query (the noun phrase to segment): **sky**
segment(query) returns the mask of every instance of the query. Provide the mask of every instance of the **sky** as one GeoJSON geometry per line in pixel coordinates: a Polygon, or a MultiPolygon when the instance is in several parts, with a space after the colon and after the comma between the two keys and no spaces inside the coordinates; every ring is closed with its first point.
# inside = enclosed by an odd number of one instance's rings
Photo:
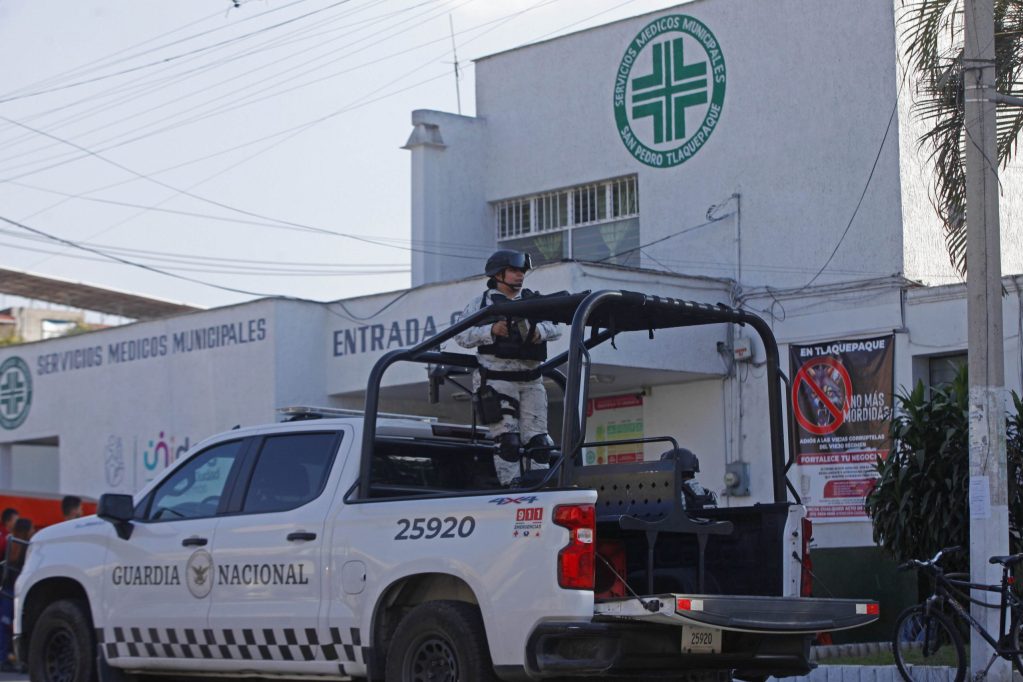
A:
{"type": "Polygon", "coordinates": [[[410,114],[417,108],[474,114],[474,58],[678,4],[678,0],[68,0],[0,0],[0,266],[202,307],[215,307],[273,294],[328,301],[409,286],[410,238],[409,152],[401,149],[411,131],[410,114]],[[451,30],[460,71],[457,91],[451,30]]]}

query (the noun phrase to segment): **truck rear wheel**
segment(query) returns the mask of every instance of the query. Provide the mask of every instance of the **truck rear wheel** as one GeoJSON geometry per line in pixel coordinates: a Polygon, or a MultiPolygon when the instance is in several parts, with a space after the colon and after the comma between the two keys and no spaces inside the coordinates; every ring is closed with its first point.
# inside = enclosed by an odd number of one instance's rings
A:
{"type": "Polygon", "coordinates": [[[416,606],[399,623],[389,646],[385,674],[386,682],[497,682],[490,657],[482,620],[478,607],[464,602],[450,601],[433,601],[416,606]]]}
{"type": "Polygon", "coordinates": [[[46,607],[39,617],[33,629],[29,646],[28,665],[31,679],[35,682],[95,682],[96,645],[86,604],[80,600],[59,600],[46,607]]]}

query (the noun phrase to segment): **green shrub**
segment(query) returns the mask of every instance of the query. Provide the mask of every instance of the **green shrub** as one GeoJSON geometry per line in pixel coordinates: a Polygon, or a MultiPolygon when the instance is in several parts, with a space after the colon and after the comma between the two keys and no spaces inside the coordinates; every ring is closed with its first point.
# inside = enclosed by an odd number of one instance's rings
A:
{"type": "MultiPolygon", "coordinates": [[[[878,458],[877,467],[880,478],[866,498],[866,512],[873,522],[873,540],[900,561],[933,556],[941,548],[953,545],[967,546],[969,525],[967,510],[969,467],[968,442],[968,383],[965,365],[947,386],[932,389],[929,398],[923,383],[919,381],[910,394],[902,393],[896,396],[897,411],[892,421],[893,448],[886,459],[878,458]]],[[[947,569],[963,571],[968,564],[968,554],[962,553],[945,563],[947,569]]]]}

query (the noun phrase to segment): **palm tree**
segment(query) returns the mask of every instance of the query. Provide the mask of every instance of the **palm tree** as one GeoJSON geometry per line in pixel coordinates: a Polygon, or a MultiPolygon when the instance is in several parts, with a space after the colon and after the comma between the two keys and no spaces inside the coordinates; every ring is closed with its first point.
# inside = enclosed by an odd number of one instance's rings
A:
{"type": "MultiPolygon", "coordinates": [[[[928,124],[929,131],[920,138],[921,145],[930,148],[936,175],[931,201],[943,224],[946,243],[951,263],[961,274],[966,275],[966,211],[964,70],[971,67],[963,60],[963,0],[921,0],[910,2],[904,0],[905,11],[900,18],[906,54],[917,83],[914,111],[928,124]]],[[[1023,0],[994,0],[996,86],[999,93],[1015,96],[1023,94],[1020,76],[1023,69],[1023,0]]],[[[1015,155],[1018,135],[1023,127],[1023,108],[999,103],[997,111],[997,163],[1003,167],[1015,155]]]]}

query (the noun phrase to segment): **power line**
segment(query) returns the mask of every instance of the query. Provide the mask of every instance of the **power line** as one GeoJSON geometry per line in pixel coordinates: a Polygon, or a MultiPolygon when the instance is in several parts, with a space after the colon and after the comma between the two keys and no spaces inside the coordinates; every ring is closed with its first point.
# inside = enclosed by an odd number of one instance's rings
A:
{"type": "MultiPolygon", "coordinates": [[[[61,141],[83,152],[89,156],[93,156],[130,174],[158,185],[182,195],[228,210],[252,217],[273,222],[307,231],[338,236],[376,245],[434,254],[439,255],[448,255],[422,249],[400,247],[396,245],[383,243],[373,239],[290,221],[270,217],[198,195],[175,187],[150,176],[143,174],[77,144],[4,117],[0,119],[36,132],[41,135],[61,141]]],[[[435,80],[447,74],[443,74],[429,80],[435,80]]],[[[469,255],[465,258],[474,258],[469,255]]]]}
{"type": "MultiPolygon", "coordinates": [[[[377,63],[385,59],[412,51],[424,46],[445,40],[445,38],[439,38],[408,49],[403,50],[388,56],[352,67],[309,82],[280,91],[259,99],[238,103],[209,112],[199,116],[195,116],[188,120],[170,125],[151,132],[147,134],[128,139],[102,148],[98,151],[105,151],[141,140],[153,135],[162,133],[185,125],[189,125],[209,117],[218,115],[232,111],[240,106],[247,106],[266,99],[282,95],[300,87],[305,87],[342,74],[377,63]]],[[[537,8],[551,4],[559,0],[543,0],[532,6],[497,19],[489,21],[459,32],[460,34],[474,31],[491,24],[497,25],[466,41],[466,44],[475,40],[513,19],[537,8]]],[[[72,156],[72,158],[34,170],[30,172],[17,175],[9,179],[14,179],[51,169],[57,166],[83,158],[82,156],[72,156]]],[[[101,145],[111,142],[125,133],[120,133],[119,135],[103,141],[101,145]]],[[[425,64],[410,72],[409,74],[426,66],[425,64]]],[[[148,126],[140,126],[134,130],[142,130],[148,126]]],[[[67,156],[62,154],[57,157],[50,157],[53,159],[67,156]]],[[[13,168],[22,167],[29,164],[22,164],[13,168]]],[[[94,129],[87,132],[94,132],[98,129],[94,129]]],[[[469,0],[462,5],[474,0],[469,0]]]]}
{"type": "Polygon", "coordinates": [[[881,142],[860,196],[843,232],[831,253],[825,262],[816,273],[802,288],[808,288],[816,281],[832,261],[848,233],[862,204],[874,174],[898,109],[899,99],[907,78],[904,73],[903,79],[898,90],[892,110],[881,142]]]}
{"type": "Polygon", "coordinates": [[[606,9],[566,25],[533,39],[528,42],[538,42],[567,29],[586,22],[604,14],[611,12],[635,1],[636,0],[625,0],[625,1],[606,9]]]}
{"type": "Polygon", "coordinates": [[[352,0],[339,0],[325,7],[313,11],[258,30],[190,51],[112,73],[51,88],[28,93],[0,98],[0,104],[50,93],[89,84],[175,61],[184,57],[203,52],[260,34],[322,12],[337,6],[350,2],[352,0]]]}
{"type": "Polygon", "coordinates": [[[707,221],[678,231],[668,235],[623,251],[614,253],[595,261],[599,263],[605,262],[612,258],[618,258],[641,250],[688,233],[698,230],[720,221],[733,214],[729,213],[722,216],[707,221]]]}
{"type": "MultiPolygon", "coordinates": [[[[69,77],[73,74],[87,73],[89,67],[151,42],[205,22],[214,17],[222,15],[220,11],[218,11],[172,30],[165,32],[145,41],[134,44],[126,48],[79,66],[4,93],[0,97],[12,95],[34,87],[44,87],[50,83],[59,82],[63,78],[69,77]]],[[[307,0],[296,0],[296,2],[303,2],[307,0]]],[[[282,8],[276,8],[271,11],[276,11],[282,8]]]]}
{"type": "MultiPolygon", "coordinates": [[[[550,4],[557,0],[547,0],[536,3],[532,6],[523,10],[490,22],[486,22],[478,26],[466,30],[466,32],[477,29],[488,24],[498,24],[487,31],[483,32],[485,33],[491,31],[510,20],[527,12],[536,9],[536,8],[550,4]]],[[[425,249],[411,247],[406,250],[428,253],[433,253],[437,255],[443,255],[475,259],[477,256],[463,256],[459,254],[452,253],[450,250],[442,254],[436,252],[432,252],[425,249]]],[[[316,231],[320,231],[320,228],[312,228],[308,226],[294,224],[289,221],[281,221],[277,219],[267,218],[267,220],[272,220],[275,225],[279,225],[284,222],[288,226],[303,230],[312,229],[316,231]]],[[[204,198],[173,188],[163,183],[158,183],[178,193],[184,194],[205,201],[209,201],[204,198]]],[[[138,173],[117,164],[119,167],[133,173],[135,175],[144,179],[153,179],[138,173]]],[[[63,143],[67,143],[67,142],[48,133],[41,133],[41,131],[36,131],[32,128],[29,129],[43,134],[63,143]]],[[[84,151],[88,154],[98,155],[74,143],[68,143],[80,150],[84,151]]],[[[365,239],[363,240],[373,244],[384,246],[393,246],[388,244],[383,244],[376,240],[365,239]]],[[[210,202],[216,205],[234,210],[240,210],[233,207],[227,207],[227,205],[216,202],[210,202]]],[[[341,235],[353,238],[357,238],[357,236],[348,234],[341,235]]],[[[248,215],[258,215],[250,212],[240,211],[248,215]]],[[[474,40],[482,36],[484,34],[479,34],[472,39],[474,40]]],[[[213,217],[217,219],[226,219],[222,217],[213,217]]],[[[100,158],[109,161],[103,157],[98,157],[100,158]]],[[[395,247],[399,249],[404,247],[395,247]]]]}
{"type": "MultiPolygon", "coordinates": [[[[146,80],[147,75],[95,95],[91,95],[21,120],[25,122],[36,120],[49,114],[72,108],[82,103],[124,92],[127,93],[119,100],[99,105],[51,123],[50,125],[59,127],[69,122],[77,123],[94,116],[120,107],[125,104],[136,102],[139,97],[157,90],[164,90],[171,84],[183,81],[202,73],[256,54],[266,56],[266,47],[278,43],[272,49],[289,44],[278,37],[253,47],[246,52],[230,55],[214,63],[201,65],[190,70],[169,76],[161,80],[145,82],[138,86],[130,87],[133,83],[146,80]]],[[[150,108],[92,128],[79,134],[86,135],[115,126],[129,120],[134,121],[140,116],[163,108],[169,103],[178,104],[194,96],[244,77],[271,66],[275,66],[286,60],[333,42],[332,38],[299,51],[288,54],[283,60],[274,60],[242,73],[203,87],[182,96],[175,96],[150,108]]],[[[407,8],[365,20],[361,23],[375,24],[430,3],[429,0],[407,8]]],[[[48,144],[7,156],[2,160],[7,162],[57,145],[48,144]]],[[[197,106],[204,106],[221,99],[228,99],[236,93],[244,91],[245,87],[226,93],[222,92],[212,100],[185,108],[189,112],[197,106]]],[[[296,68],[318,61],[322,56],[279,72],[272,77],[283,75],[296,68]]],[[[366,7],[329,19],[325,19],[320,23],[327,23],[350,16],[366,7]]],[[[117,135],[102,141],[98,144],[106,144],[131,132],[120,131],[117,135]]],[[[8,144],[18,143],[32,136],[28,132],[15,139],[8,144]]],[[[364,38],[328,52],[330,54],[368,39],[364,38]]],[[[6,167],[9,171],[35,162],[6,167]]],[[[145,130],[151,123],[131,129],[134,131],[145,130]]],[[[292,35],[310,30],[308,27],[294,31],[292,35]]],[[[420,18],[422,14],[401,22],[402,23],[420,18]]],[[[349,35],[365,29],[364,27],[343,35],[349,35]]],[[[314,70],[325,67],[324,63],[320,62],[314,70]]],[[[50,158],[61,158],[67,154],[61,154],[50,158]]],[[[409,49],[394,54],[404,54],[409,49]]],[[[350,28],[350,24],[339,28],[350,28]]],[[[164,120],[171,118],[165,115],[164,120]]]]}
{"type": "Polygon", "coordinates": [[[177,279],[215,288],[234,293],[262,298],[275,296],[274,295],[215,284],[187,276],[182,275],[110,254],[82,245],[70,240],[57,236],[0,215],[0,220],[14,226],[77,249],[93,253],[116,262],[177,279]]]}
{"type": "MultiPolygon", "coordinates": [[[[10,184],[47,193],[85,201],[123,207],[140,209],[144,212],[152,211],[200,219],[213,220],[251,226],[287,229],[308,232],[308,228],[286,225],[270,220],[258,220],[230,217],[177,209],[162,208],[158,205],[148,205],[63,192],[16,181],[5,181],[10,184]]],[[[339,236],[361,237],[382,241],[383,238],[360,234],[349,235],[346,233],[339,236]]],[[[217,177],[222,173],[218,172],[217,177]]]]}
{"type": "MultiPolygon", "coordinates": [[[[295,83],[295,76],[279,83],[272,83],[241,98],[235,96],[251,89],[251,83],[218,96],[199,105],[206,106],[221,100],[229,100],[228,104],[219,106],[197,113],[184,120],[173,121],[173,117],[185,112],[179,112],[155,122],[137,126],[127,131],[123,131],[98,143],[102,145],[108,144],[104,150],[118,147],[212,118],[302,89],[412,51],[420,48],[414,47],[390,55],[300,83],[295,83]],[[109,144],[134,132],[147,131],[139,136],[114,144],[109,144]],[[152,126],[167,120],[172,120],[169,124],[153,130],[152,126]],[[280,85],[288,86],[283,89],[273,90],[280,85]]],[[[418,66],[369,93],[373,94],[423,69],[430,67],[437,59],[422,61],[418,66]]],[[[105,126],[88,131],[90,133],[100,129],[117,125],[134,117],[126,117],[105,126]]],[[[323,68],[324,64],[320,63],[317,67],[298,75],[302,76],[323,68]]],[[[270,77],[275,78],[285,75],[289,69],[270,77]]],[[[311,60],[292,68],[298,68],[317,60],[311,60]]],[[[154,107],[142,113],[148,113],[161,107],[154,107]]],[[[186,107],[188,113],[193,113],[194,107],[186,107]]],[[[462,4],[467,4],[476,0],[467,0],[462,4]]],[[[431,44],[439,41],[435,40],[426,44],[431,44]]],[[[413,30],[414,26],[405,30],[413,30]]]]}
{"type": "MultiPolygon", "coordinates": [[[[172,272],[193,272],[233,276],[284,277],[341,277],[379,275],[407,274],[411,271],[408,267],[383,270],[319,270],[272,268],[248,268],[224,266],[218,268],[175,264],[173,259],[149,259],[153,262],[171,263],[160,267],[172,272]]],[[[107,258],[94,257],[85,255],[73,254],[15,244],[0,242],[0,246],[30,252],[47,254],[58,257],[99,262],[108,262],[107,258]]]]}
{"type": "MultiPolygon", "coordinates": [[[[301,297],[287,296],[257,292],[217,284],[192,277],[179,274],[105,253],[100,251],[57,236],[0,215],[0,220],[53,241],[61,243],[74,248],[94,253],[110,260],[158,274],[224,291],[262,298],[274,298],[322,305],[323,302],[301,297]]],[[[409,294],[414,289],[406,289],[385,305],[368,317],[357,317],[347,307],[343,301],[333,302],[346,312],[348,316],[332,311],[329,305],[325,308],[329,313],[356,323],[365,321],[377,316],[409,294]]]]}
{"type": "MultiPolygon", "coordinates": [[[[297,268],[325,268],[338,269],[353,268],[357,269],[378,268],[396,268],[407,267],[407,263],[349,263],[271,260],[251,259],[221,257],[146,249],[137,249],[77,240],[77,243],[108,252],[123,255],[190,264],[221,264],[231,267],[238,266],[287,266],[297,268]]],[[[19,232],[0,228],[0,234],[38,242],[50,241],[44,237],[23,234],[19,232]]]]}
{"type": "MultiPolygon", "coordinates": [[[[118,134],[97,142],[100,146],[99,151],[106,151],[129,144],[213,117],[217,116],[270,99],[346,74],[448,39],[443,37],[432,40],[338,71],[302,83],[294,84],[284,89],[259,97],[253,96],[273,89],[276,85],[270,85],[242,100],[233,97],[239,93],[245,91],[249,86],[242,87],[222,94],[204,104],[209,104],[218,100],[225,99],[231,100],[231,104],[200,113],[182,121],[177,121],[161,128],[152,129],[153,123],[141,125],[127,131],[119,131],[118,134]],[[149,132],[125,139],[123,136],[148,129],[149,132]],[[119,138],[123,138],[119,142],[113,143],[119,138]]],[[[492,31],[511,20],[526,13],[561,0],[542,0],[532,6],[505,16],[459,31],[458,34],[470,33],[484,27],[494,25],[488,29],[464,42],[465,45],[492,31]]],[[[62,159],[62,161],[15,176],[17,178],[51,169],[60,165],[78,160],[81,156],[72,156],[67,159],[68,153],[61,153],[42,161],[62,159]]],[[[418,66],[390,83],[394,83],[411,74],[428,67],[434,61],[447,55],[445,51],[434,60],[426,60],[418,66]]],[[[82,134],[89,134],[134,118],[138,113],[105,125],[91,129],[82,134]]],[[[29,165],[38,161],[34,161],[5,168],[6,173],[29,165]]],[[[321,64],[307,73],[317,70],[329,64],[351,55],[347,54],[340,58],[321,64]]],[[[19,156],[23,156],[32,151],[6,158],[10,160],[19,156]]],[[[456,7],[460,7],[476,0],[467,0],[456,7]]],[[[274,77],[286,74],[290,68],[275,75],[274,77]]],[[[417,26],[413,26],[398,32],[403,33],[417,26]]],[[[147,113],[159,107],[154,107],[141,113],[147,113]]],[[[306,62],[293,68],[297,68],[310,62],[306,62]]],[[[44,149],[55,145],[46,145],[44,149]]],[[[391,34],[390,39],[398,34],[391,34]]],[[[386,85],[372,92],[377,92],[386,85]]],[[[172,118],[168,115],[164,120],[172,118]]],[[[241,75],[248,75],[251,71],[241,75]]],[[[219,84],[227,82],[222,80],[219,84]]]]}
{"type": "MultiPolygon", "coordinates": [[[[194,183],[187,189],[191,189],[237,166],[242,164],[284,142],[294,136],[299,134],[305,130],[307,126],[298,129],[290,135],[247,157],[196,183],[194,183]]],[[[229,218],[225,216],[215,216],[203,214],[193,214],[192,215],[218,220],[260,225],[282,229],[305,231],[304,229],[275,223],[251,221],[235,218],[229,218]]],[[[67,201],[71,198],[84,198],[88,200],[105,202],[110,200],[102,200],[97,198],[87,197],[81,194],[77,195],[70,195],[63,193],[58,193],[66,196],[67,198],[42,210],[49,210],[67,201]]],[[[90,191],[100,191],[120,185],[133,180],[125,180],[92,190],[90,191]]],[[[110,226],[101,231],[90,236],[92,238],[109,230],[126,221],[121,221],[110,226]]],[[[387,242],[388,238],[377,238],[372,242],[384,246],[390,246],[387,242]]],[[[155,210],[169,210],[167,209],[160,209],[156,207],[142,206],[138,206],[141,210],[136,216],[151,208],[155,210]]],[[[425,240],[420,240],[412,243],[427,245],[432,243],[425,240]]],[[[177,168],[188,164],[181,164],[161,171],[157,171],[157,173],[177,168]]],[[[112,202],[132,206],[137,206],[123,202],[112,202]]],[[[176,195],[164,199],[162,203],[168,201],[176,195]]],[[[464,251],[466,247],[460,246],[459,248],[464,251]]],[[[189,212],[177,212],[183,214],[189,214],[189,212]]],[[[37,211],[34,216],[43,211],[37,211]]],[[[35,265],[46,260],[38,261],[35,265]]],[[[426,252],[430,253],[424,249],[418,249],[426,252]]],[[[471,248],[468,250],[476,250],[471,248]]],[[[42,190],[45,191],[52,191],[50,190],[42,190]]],[[[450,250],[447,252],[450,254],[450,250]]]]}
{"type": "MultiPolygon", "coordinates": [[[[366,243],[413,252],[476,260],[479,256],[462,255],[460,254],[386,243],[379,240],[324,228],[270,217],[213,200],[170,185],[150,176],[143,174],[77,144],[4,117],[0,119],[26,128],[44,136],[61,141],[82,151],[88,156],[94,156],[140,179],[147,180],[185,196],[244,215],[276,223],[278,227],[289,227],[297,230],[343,237],[366,243]]],[[[423,82],[428,82],[446,76],[441,74],[423,82]]]]}
{"type": "MultiPolygon", "coordinates": [[[[515,17],[525,13],[525,12],[540,6],[552,3],[557,0],[550,0],[547,2],[541,2],[528,9],[518,13],[516,13],[508,17],[505,17],[500,20],[495,20],[498,21],[505,22],[510,20],[515,17]]],[[[277,219],[263,217],[267,220],[273,221],[276,224],[288,225],[296,227],[299,229],[310,229],[311,226],[304,226],[300,224],[292,223],[289,221],[281,221],[277,219]]],[[[228,206],[225,204],[220,204],[217,202],[211,202],[215,205],[219,205],[230,210],[237,210],[245,214],[250,215],[258,216],[260,214],[255,214],[251,212],[242,211],[234,207],[228,206]]],[[[86,152],[86,156],[91,155],[99,155],[91,151],[84,147],[75,145],[72,142],[71,144],[81,151],[86,152]]],[[[142,175],[144,174],[135,173],[136,176],[142,179],[153,179],[146,176],[142,175]]],[[[178,193],[180,191],[176,188],[172,187],[169,185],[162,185],[178,193]]],[[[63,143],[68,143],[61,139],[51,135],[51,139],[56,139],[63,143]]],[[[308,123],[313,124],[320,122],[323,119],[319,119],[308,123]]],[[[311,228],[315,231],[321,231],[321,228],[311,228]]],[[[201,197],[197,197],[201,200],[206,201],[211,201],[201,197]]],[[[195,197],[195,195],[191,195],[186,192],[184,194],[187,196],[191,196],[195,197]]],[[[390,93],[384,96],[389,96],[397,93],[390,93]]],[[[443,254],[450,256],[455,254],[448,253],[443,254]]],[[[104,160],[109,161],[109,160],[102,157],[98,157],[104,160]]],[[[480,36],[476,36],[474,39],[481,37],[482,33],[480,36]]],[[[45,135],[50,135],[47,133],[42,133],[45,135]]],[[[376,242],[370,241],[370,243],[378,243],[376,242]]],[[[468,256],[467,257],[474,258],[476,257],[468,256]]],[[[129,168],[124,170],[128,170],[131,172],[129,168]]],[[[418,250],[416,249],[408,249],[411,250],[418,250]]],[[[350,236],[348,235],[341,235],[344,236],[350,236]]],[[[626,2],[621,4],[627,4],[626,2]]],[[[434,80],[433,78],[428,80],[434,80]]],[[[385,244],[379,244],[382,245],[387,245],[385,244]]],[[[37,133],[40,131],[36,131],[37,133]]]]}

